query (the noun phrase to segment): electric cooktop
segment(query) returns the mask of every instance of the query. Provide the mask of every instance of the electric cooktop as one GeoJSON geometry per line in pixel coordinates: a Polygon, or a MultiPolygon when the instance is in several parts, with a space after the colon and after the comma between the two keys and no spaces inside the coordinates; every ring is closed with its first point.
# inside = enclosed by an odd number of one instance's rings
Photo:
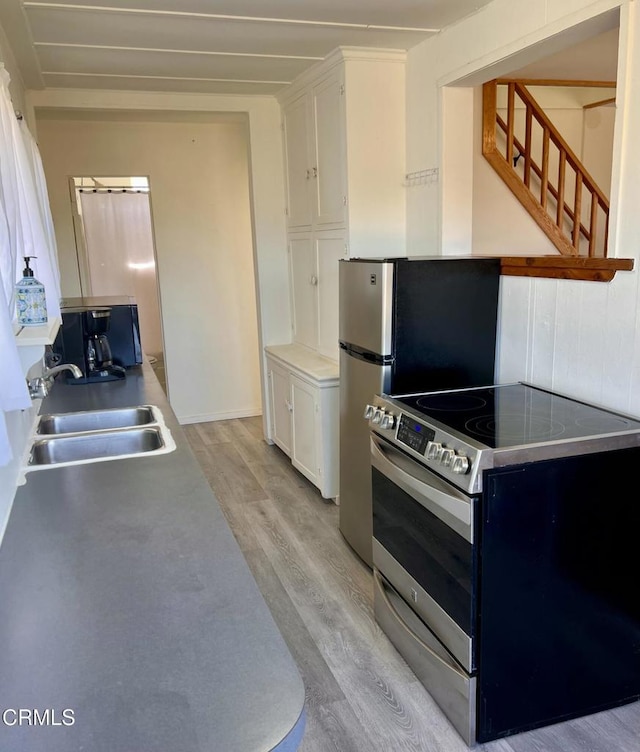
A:
{"type": "Polygon", "coordinates": [[[430,393],[395,396],[395,401],[486,446],[496,449],[538,443],[622,433],[629,431],[640,431],[640,421],[529,385],[519,383],[505,385],[430,393]]]}
{"type": "Polygon", "coordinates": [[[481,492],[483,469],[640,446],[640,420],[523,383],[511,384],[404,395],[376,395],[372,405],[367,405],[365,415],[373,432],[468,493],[481,492]]]}

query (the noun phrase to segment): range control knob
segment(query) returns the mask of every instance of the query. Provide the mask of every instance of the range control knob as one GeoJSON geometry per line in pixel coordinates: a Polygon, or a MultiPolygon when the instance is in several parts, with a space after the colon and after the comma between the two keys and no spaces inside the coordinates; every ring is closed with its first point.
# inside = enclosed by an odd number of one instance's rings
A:
{"type": "Polygon", "coordinates": [[[385,411],[380,408],[375,408],[371,419],[373,424],[380,424],[381,421],[385,411]]]}
{"type": "Polygon", "coordinates": [[[440,457],[440,464],[445,467],[451,466],[455,456],[455,451],[450,448],[443,448],[440,457]]]}
{"type": "Polygon", "coordinates": [[[457,455],[454,459],[452,466],[452,473],[463,475],[469,472],[470,468],[470,462],[467,457],[462,455],[457,455]]]}
{"type": "Polygon", "coordinates": [[[393,429],[396,424],[396,418],[393,414],[389,413],[385,413],[382,419],[380,424],[382,429],[393,429]]]}
{"type": "Polygon", "coordinates": [[[363,417],[367,420],[369,420],[372,416],[375,410],[375,408],[373,405],[367,404],[365,408],[364,414],[363,417]]]}
{"type": "Polygon", "coordinates": [[[439,460],[443,449],[441,443],[432,441],[427,442],[426,459],[437,461],[439,460]]]}

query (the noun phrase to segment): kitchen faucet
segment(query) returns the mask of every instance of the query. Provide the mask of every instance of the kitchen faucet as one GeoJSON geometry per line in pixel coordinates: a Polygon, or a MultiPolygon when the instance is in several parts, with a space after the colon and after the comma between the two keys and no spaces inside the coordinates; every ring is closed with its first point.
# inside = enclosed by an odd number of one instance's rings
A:
{"type": "Polygon", "coordinates": [[[50,368],[45,367],[42,372],[41,376],[31,379],[27,381],[30,395],[32,399],[40,399],[47,396],[53,384],[54,379],[57,374],[67,370],[71,372],[74,378],[78,379],[83,377],[83,373],[79,367],[74,364],[61,364],[50,368]]]}

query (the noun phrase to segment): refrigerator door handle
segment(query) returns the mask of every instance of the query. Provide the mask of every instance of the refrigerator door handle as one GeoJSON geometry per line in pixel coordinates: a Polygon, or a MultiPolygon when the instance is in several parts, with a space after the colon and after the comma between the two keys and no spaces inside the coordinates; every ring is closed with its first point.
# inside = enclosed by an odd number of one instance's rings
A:
{"type": "Polygon", "coordinates": [[[394,361],[394,357],[391,355],[383,355],[371,352],[365,349],[359,348],[346,342],[340,341],[338,346],[348,355],[359,360],[377,365],[391,365],[394,361]]]}

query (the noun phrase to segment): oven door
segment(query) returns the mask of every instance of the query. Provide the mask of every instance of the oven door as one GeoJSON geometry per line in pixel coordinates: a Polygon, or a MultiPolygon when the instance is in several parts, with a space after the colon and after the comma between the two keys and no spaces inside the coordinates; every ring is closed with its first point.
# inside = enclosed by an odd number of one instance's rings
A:
{"type": "Polygon", "coordinates": [[[477,546],[474,542],[477,497],[469,497],[376,434],[371,432],[373,519],[373,562],[375,567],[420,617],[426,625],[468,673],[473,674],[476,668],[475,645],[477,577],[477,546]]]}

